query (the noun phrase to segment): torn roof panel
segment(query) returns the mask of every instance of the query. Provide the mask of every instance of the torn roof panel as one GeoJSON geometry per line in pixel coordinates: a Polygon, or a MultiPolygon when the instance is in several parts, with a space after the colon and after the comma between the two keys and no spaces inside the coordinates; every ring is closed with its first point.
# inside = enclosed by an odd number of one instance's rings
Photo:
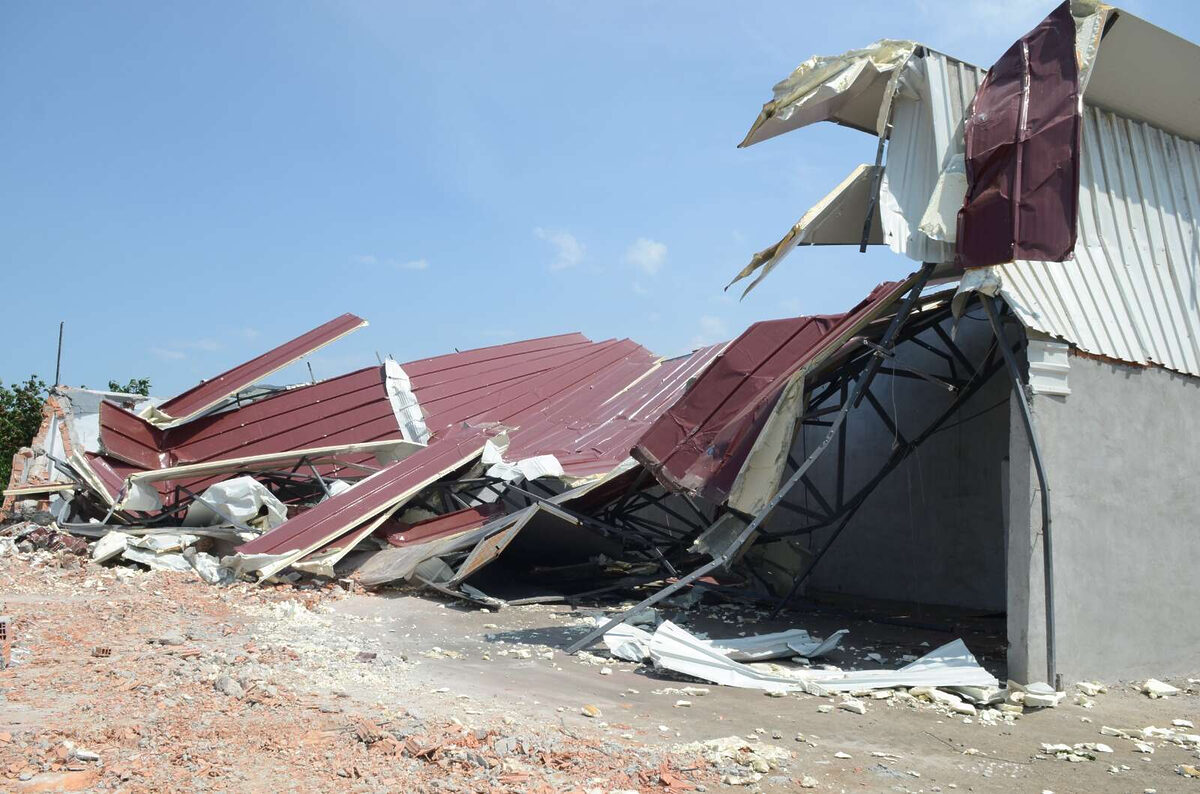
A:
{"type": "MultiPolygon", "coordinates": [[[[965,191],[963,122],[984,73],[982,69],[912,42],[882,42],[832,58],[809,59],[797,74],[816,62],[841,63],[840,77],[831,84],[819,83],[812,96],[831,91],[835,83],[846,107],[855,107],[862,117],[875,116],[878,122],[864,129],[887,140],[886,159],[882,165],[862,164],[802,217],[780,241],[756,254],[731,283],[759,272],[742,297],[795,248],[802,245],[841,245],[882,244],[918,262],[954,263],[957,216],[965,191]],[[875,75],[868,83],[862,83],[862,74],[875,75]],[[853,73],[857,80],[841,79],[853,73]]],[[[801,91],[788,107],[797,113],[777,133],[820,120],[843,122],[832,99],[810,106],[808,95],[801,91]]],[[[774,116],[758,132],[776,130],[774,116]]]]}
{"type": "Polygon", "coordinates": [[[875,134],[879,131],[880,108],[884,103],[891,74],[906,62],[918,45],[912,41],[880,40],[867,47],[832,56],[812,56],[773,87],[773,99],[766,103],[739,147],[745,147],[819,121],[830,121],[875,134]]]}
{"type": "Polygon", "coordinates": [[[482,452],[485,436],[481,430],[458,434],[422,449],[405,459],[387,467],[342,492],[323,501],[271,531],[237,548],[239,555],[302,555],[312,552],[383,511],[400,504],[428,485],[469,462],[482,452]]]}
{"type": "Polygon", "coordinates": [[[513,395],[528,390],[530,382],[546,373],[587,359],[612,343],[594,343],[584,339],[584,343],[574,343],[549,349],[536,349],[479,361],[472,361],[474,351],[461,352],[465,363],[458,365],[444,359],[437,370],[427,372],[408,364],[403,365],[412,382],[412,389],[418,400],[430,431],[468,420],[483,421],[482,416],[498,409],[513,395]]]}
{"type": "MultiPolygon", "coordinates": [[[[1079,60],[1088,65],[1088,50],[1095,48],[1095,56],[1085,80],[1084,101],[1130,119],[1148,122],[1174,135],[1200,142],[1200,85],[1195,78],[1200,72],[1200,46],[1120,9],[1100,4],[1092,15],[1092,41],[1083,40],[1078,43],[1079,60]]],[[[1081,23],[1081,34],[1090,28],[1081,23]]]]}
{"type": "Polygon", "coordinates": [[[1200,239],[1200,144],[1096,108],[1085,107],[1080,183],[1078,240],[1073,259],[1060,263],[1020,261],[967,271],[961,291],[997,290],[1026,327],[1072,343],[1082,351],[1137,364],[1152,365],[1200,377],[1200,310],[1191,287],[1195,279],[1195,252],[1200,239]]]}
{"type": "Polygon", "coordinates": [[[144,419],[108,401],[102,401],[99,406],[99,451],[105,455],[145,469],[153,469],[167,464],[162,452],[163,439],[162,432],[144,419]]]}
{"type": "Polygon", "coordinates": [[[967,267],[994,265],[1018,259],[1060,262],[1070,257],[1075,246],[1079,180],[1079,147],[1081,131],[1080,75],[1076,58],[1076,25],[1067,0],[1030,32],[1013,44],[993,65],[977,91],[965,129],[967,193],[959,213],[956,246],[958,262],[967,267]]]}
{"type": "Polygon", "coordinates": [[[195,463],[231,457],[243,457],[310,447],[400,438],[401,434],[384,387],[383,367],[373,366],[313,384],[286,390],[231,411],[204,417],[169,431],[164,437],[174,464],[195,463]]]}
{"type": "Polygon", "coordinates": [[[366,321],[348,312],[259,356],[214,377],[150,409],[145,417],[162,426],[174,426],[191,420],[216,407],[241,390],[257,382],[308,354],[366,325],[366,321]]]}
{"type": "Polygon", "coordinates": [[[880,244],[884,241],[877,202],[872,210],[872,190],[880,171],[880,167],[864,164],[858,166],[837,186],[806,212],[801,218],[778,242],[755,254],[748,265],[734,277],[727,287],[761,270],[757,276],[742,292],[743,298],[760,282],[795,248],[802,245],[861,245],[868,212],[873,211],[866,241],[870,245],[880,244]]]}
{"type": "Polygon", "coordinates": [[[701,348],[691,354],[659,363],[639,357],[624,362],[627,366],[610,368],[603,376],[586,380],[562,399],[546,406],[536,418],[525,420],[513,433],[504,457],[513,461],[545,454],[554,455],[569,478],[591,477],[611,471],[628,458],[630,449],[665,409],[678,399],[691,379],[698,376],[722,348],[719,344],[701,348]]]}
{"type": "Polygon", "coordinates": [[[391,519],[378,528],[377,534],[383,536],[391,546],[403,547],[448,537],[482,526],[502,513],[505,507],[498,501],[447,513],[433,518],[410,524],[391,519]]]}
{"type": "MultiPolygon", "coordinates": [[[[234,409],[201,417],[187,424],[165,430],[154,429],[144,420],[113,407],[104,410],[100,433],[101,448],[120,459],[152,469],[273,455],[297,450],[314,449],[382,441],[399,441],[403,438],[383,382],[383,367],[375,366],[313,384],[282,391],[234,409]],[[152,444],[158,442],[157,459],[152,444]]],[[[213,475],[196,475],[200,478],[178,482],[194,490],[214,482],[213,475]]],[[[174,500],[170,490],[176,481],[157,481],[157,487],[168,504],[174,500]]],[[[344,460],[353,463],[374,463],[374,456],[365,452],[348,455],[344,460]]],[[[337,474],[333,469],[323,468],[323,474],[337,474]]]]}
{"type": "Polygon", "coordinates": [[[754,441],[786,384],[799,372],[838,350],[856,329],[895,302],[912,281],[881,283],[867,298],[845,314],[817,317],[804,317],[756,323],[727,346],[686,393],[656,421],[634,448],[633,456],[649,468],[666,487],[700,494],[713,501],[724,501],[754,441]]]}

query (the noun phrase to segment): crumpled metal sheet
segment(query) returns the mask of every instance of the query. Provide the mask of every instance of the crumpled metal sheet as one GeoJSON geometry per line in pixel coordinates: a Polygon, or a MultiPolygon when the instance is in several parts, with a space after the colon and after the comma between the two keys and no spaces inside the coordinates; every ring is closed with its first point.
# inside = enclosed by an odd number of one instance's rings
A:
{"type": "Polygon", "coordinates": [[[280,500],[263,485],[249,476],[240,476],[217,483],[208,488],[189,506],[182,522],[183,526],[206,526],[234,521],[245,524],[257,518],[265,510],[264,524],[268,530],[282,525],[287,519],[287,510],[280,500]]]}
{"type": "Polygon", "coordinates": [[[366,325],[366,321],[352,314],[344,314],[281,345],[227,371],[207,380],[184,392],[155,406],[148,407],[143,416],[160,427],[171,427],[185,423],[216,407],[237,393],[301,358],[366,325]]]}
{"type": "MultiPolygon", "coordinates": [[[[768,321],[754,324],[728,346],[686,393],[655,422],[633,450],[631,455],[649,469],[663,485],[673,490],[695,493],[717,503],[724,502],[788,384],[841,347],[859,327],[895,302],[912,281],[883,283],[847,314],[768,321]]],[[[758,461],[780,461],[775,449],[759,449],[758,461]]],[[[778,482],[778,472],[772,477],[759,478],[760,490],[778,482]]],[[[744,495],[753,502],[754,495],[744,495]]]]}
{"type": "Polygon", "coordinates": [[[813,56],[802,63],[787,77],[774,86],[772,99],[765,105],[739,147],[745,147],[812,123],[827,120],[879,135],[886,120],[880,118],[879,112],[892,73],[906,62],[918,45],[912,41],[883,39],[863,48],[832,56],[813,56]]]}
{"type": "MultiPolygon", "coordinates": [[[[806,212],[801,218],[779,241],[755,254],[750,261],[730,282],[726,288],[758,271],[758,275],[742,292],[742,299],[753,289],[796,247],[810,245],[859,245],[862,239],[872,188],[880,176],[880,167],[864,164],[858,166],[837,186],[806,212]]],[[[867,240],[868,244],[881,244],[884,240],[878,205],[873,209],[867,240]]]]}
{"type": "Polygon", "coordinates": [[[1094,107],[1085,107],[1079,202],[1078,239],[1072,260],[1051,264],[1023,261],[967,270],[954,303],[961,308],[971,291],[1002,297],[1027,329],[1069,342],[1079,350],[1141,366],[1155,365],[1184,374],[1200,376],[1200,306],[1195,293],[1196,252],[1200,239],[1200,144],[1094,107]]]}
{"type": "Polygon", "coordinates": [[[984,76],[984,70],[921,45],[899,50],[880,43],[836,57],[811,59],[808,63],[842,64],[845,69],[776,113],[793,112],[786,125],[775,116],[761,129],[782,131],[824,120],[843,123],[848,107],[864,120],[874,115],[876,123],[868,126],[850,124],[887,140],[886,161],[879,165],[863,164],[805,214],[780,241],[757,253],[730,284],[760,271],[758,277],[743,293],[743,297],[797,246],[886,244],[894,251],[918,262],[950,263],[955,259],[954,239],[958,212],[966,191],[963,124],[968,108],[984,76]]]}
{"type": "Polygon", "coordinates": [[[1060,261],[1070,258],[1075,246],[1078,209],[1081,122],[1080,79],[1076,55],[1076,24],[1066,0],[1033,30],[1013,44],[991,68],[976,95],[966,126],[966,161],[967,193],[959,217],[956,247],[958,262],[965,267],[993,265],[1017,260],[1060,261]]]}
{"type": "Polygon", "coordinates": [[[271,562],[261,569],[262,576],[267,577],[294,561],[315,551],[381,513],[405,502],[421,490],[478,457],[482,450],[485,438],[484,431],[462,431],[456,437],[443,439],[370,476],[343,492],[325,500],[260,537],[238,547],[236,551],[240,556],[263,555],[282,555],[278,561],[271,562]]]}

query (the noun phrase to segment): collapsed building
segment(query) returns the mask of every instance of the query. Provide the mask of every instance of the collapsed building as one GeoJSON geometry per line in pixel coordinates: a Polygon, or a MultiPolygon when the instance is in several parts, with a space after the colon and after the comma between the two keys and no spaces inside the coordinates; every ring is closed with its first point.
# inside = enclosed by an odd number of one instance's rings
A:
{"type": "Polygon", "coordinates": [[[576,641],[571,650],[585,648],[640,611],[684,590],[788,605],[809,588],[861,597],[952,606],[1006,615],[1009,677],[1022,681],[1182,672],[1200,639],[1190,608],[1200,590],[1190,534],[1200,511],[1180,472],[1194,459],[1200,318],[1197,302],[1200,106],[1187,64],[1200,65],[1200,48],[1110,6],[1067,2],[985,70],[912,41],[884,41],[840,56],[810,58],[780,84],[742,143],[745,147],[824,120],[875,136],[875,162],[861,165],[737,276],[757,284],[799,246],[884,245],[919,265],[841,314],[759,322],[731,341],[665,360],[636,343],[566,334],[400,363],[392,360],[326,380],[281,388],[262,385],[273,373],[366,324],[346,314],[168,400],[55,386],[36,439],[15,460],[4,508],[44,507],[52,531],[93,541],[92,556],[195,571],[211,582],[353,575],[367,587],[404,581],[487,606],[637,592],[642,602],[576,641]]]}

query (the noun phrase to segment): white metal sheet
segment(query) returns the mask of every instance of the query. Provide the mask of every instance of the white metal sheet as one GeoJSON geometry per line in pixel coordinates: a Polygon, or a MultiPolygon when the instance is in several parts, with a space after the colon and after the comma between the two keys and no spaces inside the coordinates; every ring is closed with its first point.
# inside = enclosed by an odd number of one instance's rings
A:
{"type": "Polygon", "coordinates": [[[1028,328],[1071,342],[1084,351],[1138,364],[1156,364],[1181,373],[1200,375],[1200,237],[1197,233],[1197,219],[1200,215],[1200,145],[1141,122],[1136,122],[1090,106],[1084,112],[1077,246],[1074,260],[1061,263],[1020,261],[990,268],[1000,281],[1000,292],[1028,328]]]}

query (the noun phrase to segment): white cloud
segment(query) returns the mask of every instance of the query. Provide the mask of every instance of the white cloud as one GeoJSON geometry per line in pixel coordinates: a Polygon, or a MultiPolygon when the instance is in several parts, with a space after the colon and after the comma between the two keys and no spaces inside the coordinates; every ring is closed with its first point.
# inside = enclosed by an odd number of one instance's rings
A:
{"type": "Polygon", "coordinates": [[[634,281],[632,285],[632,289],[635,294],[641,296],[648,296],[652,291],[637,281],[634,281]]]}
{"type": "Polygon", "coordinates": [[[651,276],[657,274],[664,264],[667,257],[667,246],[663,243],[643,237],[636,240],[628,249],[625,255],[625,261],[639,268],[651,276]]]}
{"type": "Polygon", "coordinates": [[[696,348],[724,341],[728,338],[728,327],[722,318],[712,315],[702,315],[699,319],[700,329],[692,338],[690,346],[696,348]]]}
{"type": "Polygon", "coordinates": [[[154,355],[165,360],[181,360],[187,357],[183,351],[158,347],[151,347],[150,352],[154,355]]]}
{"type": "Polygon", "coordinates": [[[397,268],[408,270],[424,270],[428,269],[429,265],[428,261],[423,258],[412,260],[397,264],[397,268]]]}
{"type": "Polygon", "coordinates": [[[547,229],[537,226],[533,231],[535,236],[550,243],[555,252],[555,256],[550,265],[550,269],[555,271],[574,267],[582,261],[585,251],[584,245],[570,232],[563,230],[547,229]]]}
{"type": "Polygon", "coordinates": [[[359,264],[368,265],[375,265],[378,261],[376,256],[369,254],[356,256],[355,259],[359,264]]]}

